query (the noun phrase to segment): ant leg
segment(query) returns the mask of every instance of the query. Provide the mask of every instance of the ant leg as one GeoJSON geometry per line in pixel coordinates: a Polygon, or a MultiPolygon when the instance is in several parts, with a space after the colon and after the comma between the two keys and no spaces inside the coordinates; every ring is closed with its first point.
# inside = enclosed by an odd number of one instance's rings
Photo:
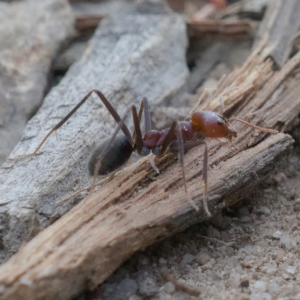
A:
{"type": "Polygon", "coordinates": [[[224,116],[225,107],[224,106],[223,96],[222,95],[219,99],[221,107],[221,115],[224,116]]]}
{"type": "Polygon", "coordinates": [[[118,133],[124,124],[125,121],[127,117],[131,110],[133,116],[135,131],[136,136],[136,140],[134,144],[132,144],[134,142],[129,140],[131,143],[133,151],[135,150],[135,148],[139,151],[142,149],[143,145],[142,135],[141,133],[139,116],[138,116],[136,108],[133,104],[126,112],[125,114],[118,124],[118,125],[113,135],[110,140],[105,147],[100,155],[97,159],[97,164],[96,162],[94,173],[93,180],[92,184],[90,188],[90,194],[94,189],[96,181],[101,165],[102,160],[109,151],[118,133]]]}
{"type": "Polygon", "coordinates": [[[254,125],[243,120],[237,118],[233,118],[226,121],[229,123],[235,121],[237,121],[243,123],[243,124],[256,130],[257,130],[268,133],[273,134],[275,134],[280,133],[276,130],[274,130],[261,127],[257,126],[254,125]]]}
{"type": "Polygon", "coordinates": [[[178,144],[178,154],[181,167],[182,176],[185,190],[185,192],[187,196],[187,198],[191,206],[192,206],[198,213],[199,209],[194,202],[191,197],[189,193],[188,194],[186,179],[184,167],[184,157],[183,142],[181,130],[180,126],[178,121],[176,121],[177,136],[178,144]]]}
{"type": "MultiPolygon", "coordinates": [[[[93,178],[93,181],[90,187],[90,193],[94,190],[96,181],[101,165],[102,160],[109,151],[118,133],[121,129],[127,117],[131,110],[136,112],[136,109],[134,105],[127,109],[127,110],[123,117],[118,124],[118,125],[114,133],[109,141],[106,145],[97,159],[97,162],[95,166],[93,178]]],[[[129,140],[131,144],[131,142],[133,141],[129,140]]]]}
{"type": "Polygon", "coordinates": [[[192,199],[189,194],[187,188],[185,172],[184,167],[184,151],[183,147],[184,143],[183,142],[181,130],[180,125],[178,121],[173,121],[173,122],[167,135],[162,146],[161,150],[159,154],[160,156],[164,154],[168,148],[172,143],[176,137],[175,131],[176,133],[177,131],[177,150],[181,167],[182,176],[186,195],[189,202],[192,207],[197,211],[199,211],[199,208],[197,207],[192,199]]]}
{"type": "Polygon", "coordinates": [[[161,156],[163,155],[174,140],[176,137],[175,132],[177,124],[177,121],[173,121],[173,122],[165,139],[162,145],[161,149],[159,153],[159,156],[161,156]]]}
{"type": "Polygon", "coordinates": [[[145,132],[147,132],[151,130],[151,117],[149,107],[148,100],[145,96],[143,99],[144,105],[144,110],[145,126],[145,132]]]}
{"type": "MultiPolygon", "coordinates": [[[[203,202],[203,206],[205,211],[208,216],[211,216],[211,212],[210,214],[207,203],[208,183],[208,179],[207,175],[208,169],[208,148],[207,143],[203,140],[195,140],[197,141],[193,141],[185,142],[183,145],[183,150],[186,151],[200,145],[204,145],[205,146],[203,162],[202,177],[204,183],[203,202]]],[[[173,152],[176,152],[180,150],[180,147],[178,142],[177,142],[170,146],[170,150],[173,152]]]]}
{"type": "MultiPolygon", "coordinates": [[[[144,97],[141,102],[138,115],[139,122],[139,124],[142,118],[142,114],[144,110],[144,103],[146,98],[144,97]]],[[[136,133],[134,129],[132,136],[132,141],[135,141],[136,137],[136,133]]]]}
{"type": "MultiPolygon", "coordinates": [[[[130,108],[132,110],[133,120],[134,121],[135,135],[134,148],[137,152],[139,154],[141,153],[143,146],[143,139],[140,126],[140,119],[137,113],[136,108],[134,105],[130,108]]],[[[145,97],[143,100],[143,104],[144,102],[144,101],[145,97]]],[[[144,107],[144,104],[143,105],[144,107]]]]}
{"type": "MultiPolygon", "coordinates": [[[[35,155],[50,136],[53,132],[55,132],[82,106],[91,95],[92,93],[96,93],[117,123],[118,123],[122,120],[121,119],[119,115],[107,99],[99,90],[93,89],[87,94],[86,95],[67,115],[48,132],[41,142],[37,147],[34,152],[31,153],[26,155],[20,156],[10,160],[21,160],[25,158],[34,156],[35,155]]],[[[122,124],[121,128],[124,134],[130,142],[132,138],[130,133],[126,125],[122,124]]]]}
{"type": "MultiPolygon", "coordinates": [[[[148,99],[146,97],[142,100],[144,100],[144,105],[145,103],[144,110],[144,117],[145,121],[144,125],[145,129],[144,127],[145,132],[147,132],[151,131],[151,118],[149,106],[148,101],[148,99]]],[[[158,174],[160,174],[160,172],[158,168],[155,164],[154,157],[153,155],[150,155],[149,158],[150,163],[152,167],[157,173],[158,174]]]]}
{"type": "MultiPolygon", "coordinates": [[[[142,100],[139,111],[138,116],[139,124],[142,118],[142,114],[144,111],[144,132],[147,132],[151,130],[151,117],[149,107],[148,100],[145,96],[142,100]]],[[[136,132],[134,129],[134,132],[132,136],[132,140],[134,141],[136,137],[136,132]]]]}

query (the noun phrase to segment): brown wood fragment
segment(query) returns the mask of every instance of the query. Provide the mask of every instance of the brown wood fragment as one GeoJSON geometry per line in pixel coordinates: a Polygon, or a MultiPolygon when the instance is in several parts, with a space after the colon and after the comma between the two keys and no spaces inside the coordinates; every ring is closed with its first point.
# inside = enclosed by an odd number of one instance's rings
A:
{"type": "Polygon", "coordinates": [[[209,36],[212,37],[229,38],[248,39],[252,37],[256,26],[255,23],[248,20],[229,21],[217,20],[205,20],[201,21],[187,21],[188,29],[189,36],[193,38],[205,37],[209,36]]]}
{"type": "Polygon", "coordinates": [[[102,18],[103,20],[104,16],[95,14],[96,15],[88,14],[76,14],[75,25],[76,30],[80,32],[82,34],[83,32],[90,31],[94,31],[98,25],[102,18]]]}

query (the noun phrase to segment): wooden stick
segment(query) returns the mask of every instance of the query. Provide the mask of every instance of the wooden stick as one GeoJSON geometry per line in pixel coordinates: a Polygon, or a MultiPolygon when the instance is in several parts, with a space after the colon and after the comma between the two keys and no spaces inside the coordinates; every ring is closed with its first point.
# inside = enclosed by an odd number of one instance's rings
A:
{"type": "Polygon", "coordinates": [[[191,20],[187,21],[188,29],[189,36],[194,38],[197,37],[197,38],[205,36],[212,36],[220,38],[233,38],[250,39],[253,35],[255,28],[256,27],[254,23],[248,20],[231,21],[213,20],[209,20],[195,21],[191,20]]]}

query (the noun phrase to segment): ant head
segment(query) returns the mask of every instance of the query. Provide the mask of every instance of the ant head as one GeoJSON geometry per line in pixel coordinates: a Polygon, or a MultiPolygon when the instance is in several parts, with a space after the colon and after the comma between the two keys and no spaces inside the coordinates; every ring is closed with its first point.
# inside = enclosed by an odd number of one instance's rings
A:
{"type": "Polygon", "coordinates": [[[231,129],[226,119],[222,116],[214,112],[210,111],[200,111],[192,114],[191,121],[192,125],[196,128],[198,132],[203,134],[206,138],[226,138],[230,140],[238,134],[235,131],[231,129]]]}

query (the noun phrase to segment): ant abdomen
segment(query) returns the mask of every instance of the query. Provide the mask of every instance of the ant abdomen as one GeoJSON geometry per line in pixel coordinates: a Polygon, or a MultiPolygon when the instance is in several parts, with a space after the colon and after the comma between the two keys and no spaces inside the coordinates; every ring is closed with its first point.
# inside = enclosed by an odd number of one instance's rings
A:
{"type": "MultiPolygon", "coordinates": [[[[128,161],[133,151],[133,148],[131,144],[128,140],[124,135],[118,135],[110,146],[106,155],[101,159],[101,163],[100,168],[98,174],[103,175],[107,174],[116,170],[123,165],[128,161]]],[[[94,151],[89,161],[88,167],[90,175],[93,176],[95,171],[95,167],[99,158],[106,147],[112,140],[109,138],[99,145],[94,151]]]]}

